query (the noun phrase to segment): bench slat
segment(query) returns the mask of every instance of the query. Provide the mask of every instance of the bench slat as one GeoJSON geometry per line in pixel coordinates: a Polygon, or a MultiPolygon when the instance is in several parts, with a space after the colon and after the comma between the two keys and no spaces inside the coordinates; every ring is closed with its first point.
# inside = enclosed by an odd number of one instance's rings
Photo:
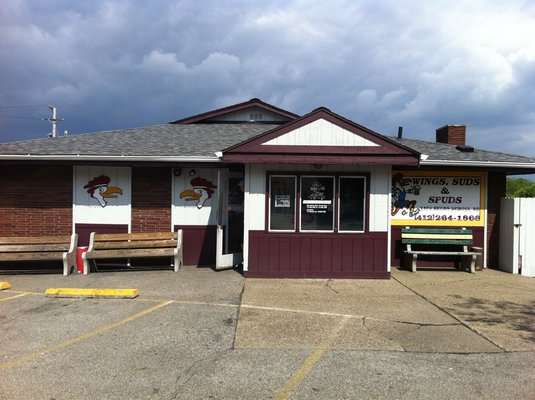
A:
{"type": "Polygon", "coordinates": [[[472,234],[472,231],[468,229],[464,229],[458,228],[460,229],[452,228],[402,228],[402,233],[425,233],[436,234],[443,233],[450,234],[448,233],[457,234],[472,234]]]}
{"type": "Polygon", "coordinates": [[[446,244],[455,245],[471,245],[473,241],[472,240],[454,239],[402,239],[402,244],[427,244],[448,245],[446,244]]]}
{"type": "Polygon", "coordinates": [[[411,251],[405,251],[405,253],[410,254],[434,255],[481,255],[481,253],[479,252],[459,252],[433,251],[421,251],[413,250],[411,251]]]}
{"type": "Polygon", "coordinates": [[[160,257],[170,256],[174,256],[174,248],[158,248],[156,249],[128,249],[106,250],[94,250],[90,252],[86,253],[87,259],[94,259],[117,258],[127,258],[160,257]]]}
{"type": "Polygon", "coordinates": [[[124,249],[147,248],[170,248],[177,247],[177,240],[163,240],[145,241],[139,240],[139,241],[103,242],[99,242],[95,243],[94,249],[98,250],[105,249],[124,249]]]}
{"type": "Polygon", "coordinates": [[[409,233],[405,233],[401,235],[403,239],[457,239],[461,239],[470,240],[474,237],[470,234],[465,235],[455,234],[421,234],[409,233]]]}
{"type": "Polygon", "coordinates": [[[177,240],[177,232],[157,232],[155,233],[141,233],[119,234],[95,234],[94,238],[95,242],[118,241],[126,241],[131,240],[135,241],[156,240],[177,240]]]}
{"type": "Polygon", "coordinates": [[[64,243],[69,245],[71,241],[71,236],[43,236],[41,237],[0,237],[0,245],[14,245],[19,244],[23,245],[30,244],[60,244],[64,243]]]}
{"type": "Polygon", "coordinates": [[[63,260],[63,252],[19,252],[17,253],[0,253],[0,261],[16,261],[45,260],[63,260]]]}
{"type": "Polygon", "coordinates": [[[29,244],[27,245],[0,245],[0,253],[5,252],[35,252],[56,251],[68,251],[70,246],[69,244],[29,244]]]}

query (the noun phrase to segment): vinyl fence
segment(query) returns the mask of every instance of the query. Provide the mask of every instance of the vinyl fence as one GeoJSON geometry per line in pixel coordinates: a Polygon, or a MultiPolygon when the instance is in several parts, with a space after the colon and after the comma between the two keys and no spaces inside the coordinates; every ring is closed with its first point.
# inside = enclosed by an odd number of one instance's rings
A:
{"type": "Polygon", "coordinates": [[[513,199],[502,199],[501,206],[500,235],[500,268],[505,271],[526,276],[535,277],[535,198],[515,198],[513,199]]]}

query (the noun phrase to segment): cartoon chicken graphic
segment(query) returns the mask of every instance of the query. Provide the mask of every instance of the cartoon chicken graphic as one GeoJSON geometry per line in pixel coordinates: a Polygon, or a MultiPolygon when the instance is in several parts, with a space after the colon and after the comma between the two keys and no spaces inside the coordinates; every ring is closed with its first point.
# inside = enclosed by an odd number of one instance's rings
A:
{"type": "Polygon", "coordinates": [[[206,201],[211,198],[217,186],[208,180],[201,177],[197,177],[189,181],[192,187],[185,190],[180,193],[180,198],[189,201],[195,201],[196,206],[199,210],[204,206],[206,201]]]}
{"type": "Polygon", "coordinates": [[[108,202],[106,199],[112,198],[116,198],[123,193],[122,189],[118,187],[109,185],[111,180],[108,176],[102,175],[101,176],[95,177],[84,186],[84,189],[87,189],[87,193],[99,203],[102,207],[106,207],[108,202]]]}

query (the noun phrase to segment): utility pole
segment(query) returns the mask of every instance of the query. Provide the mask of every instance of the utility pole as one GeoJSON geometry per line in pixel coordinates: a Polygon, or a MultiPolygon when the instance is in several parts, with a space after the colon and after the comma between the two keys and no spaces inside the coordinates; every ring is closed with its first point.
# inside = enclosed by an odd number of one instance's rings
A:
{"type": "Polygon", "coordinates": [[[57,118],[57,109],[55,106],[49,105],[48,108],[49,108],[51,112],[51,116],[49,118],[45,118],[45,120],[47,120],[51,122],[52,126],[52,130],[49,134],[48,136],[52,138],[56,138],[57,136],[57,123],[58,121],[62,121],[65,119],[61,118],[57,118]]]}

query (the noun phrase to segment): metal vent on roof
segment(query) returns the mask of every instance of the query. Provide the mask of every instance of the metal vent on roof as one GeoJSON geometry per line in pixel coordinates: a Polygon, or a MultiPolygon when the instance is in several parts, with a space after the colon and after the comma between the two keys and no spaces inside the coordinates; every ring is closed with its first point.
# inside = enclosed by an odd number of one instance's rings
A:
{"type": "Polygon", "coordinates": [[[466,152],[469,153],[474,152],[474,147],[467,145],[458,145],[457,144],[456,149],[462,152],[466,152]]]}

